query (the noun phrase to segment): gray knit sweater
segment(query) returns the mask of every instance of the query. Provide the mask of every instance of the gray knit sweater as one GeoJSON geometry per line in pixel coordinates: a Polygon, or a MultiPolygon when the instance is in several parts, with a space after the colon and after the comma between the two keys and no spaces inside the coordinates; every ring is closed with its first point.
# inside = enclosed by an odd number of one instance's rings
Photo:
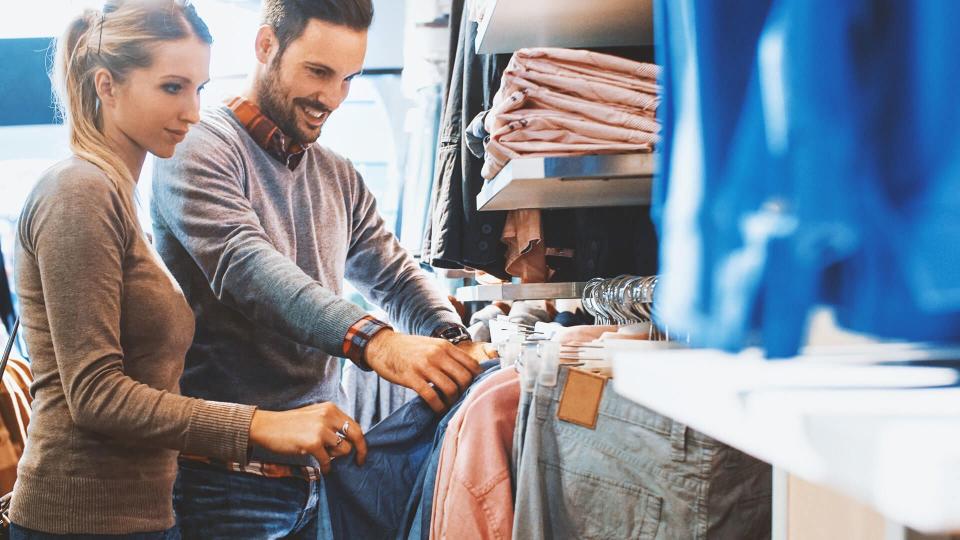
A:
{"type": "Polygon", "coordinates": [[[178,395],[178,380],[194,329],[193,317],[181,291],[121,205],[119,194],[104,173],[88,162],[75,158],[60,163],[46,172],[28,198],[19,225],[16,252],[16,287],[21,302],[24,333],[31,355],[33,410],[25,452],[20,462],[11,511],[12,521],[20,526],[55,534],[77,533],[114,534],[163,530],[174,525],[171,499],[178,451],[232,460],[245,460],[253,407],[203,401],[178,395]]]}
{"type": "MultiPolygon", "coordinates": [[[[367,313],[339,296],[346,278],[370,301],[386,310],[391,322],[405,332],[428,335],[440,326],[460,323],[446,299],[389,232],[377,210],[375,200],[350,162],[316,143],[309,146],[301,163],[292,171],[259,147],[226,106],[206,111],[171,159],[159,161],[155,168],[152,205],[155,239],[159,253],[183,288],[198,321],[195,340],[187,356],[182,388],[185,395],[255,405],[272,411],[335,399],[339,392],[340,362],[330,355],[342,355],[343,340],[350,326],[367,313]]],[[[312,458],[296,459],[272,455],[255,448],[253,458],[282,463],[313,463],[312,458]]]]}

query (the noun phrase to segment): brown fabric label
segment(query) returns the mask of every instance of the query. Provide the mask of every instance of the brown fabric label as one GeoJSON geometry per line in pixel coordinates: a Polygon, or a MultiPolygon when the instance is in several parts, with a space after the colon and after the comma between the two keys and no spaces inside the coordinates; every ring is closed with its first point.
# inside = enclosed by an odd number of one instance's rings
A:
{"type": "Polygon", "coordinates": [[[560,399],[557,416],[561,420],[592,429],[595,429],[598,416],[600,403],[608,377],[573,368],[569,370],[567,381],[560,399]]]}

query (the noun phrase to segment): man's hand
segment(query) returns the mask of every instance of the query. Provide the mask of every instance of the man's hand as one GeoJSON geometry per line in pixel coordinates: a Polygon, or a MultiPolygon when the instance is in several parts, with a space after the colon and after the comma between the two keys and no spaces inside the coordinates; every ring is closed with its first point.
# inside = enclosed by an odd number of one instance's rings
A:
{"type": "Polygon", "coordinates": [[[389,381],[412,389],[425,400],[435,412],[441,412],[454,403],[461,393],[481,370],[478,361],[467,352],[443,339],[406,335],[387,329],[377,332],[368,344],[366,350],[366,360],[368,365],[383,378],[389,381]]]}
{"type": "Polygon", "coordinates": [[[455,345],[459,348],[471,356],[476,362],[481,363],[497,357],[497,352],[495,347],[487,343],[469,341],[465,341],[455,345]]]}

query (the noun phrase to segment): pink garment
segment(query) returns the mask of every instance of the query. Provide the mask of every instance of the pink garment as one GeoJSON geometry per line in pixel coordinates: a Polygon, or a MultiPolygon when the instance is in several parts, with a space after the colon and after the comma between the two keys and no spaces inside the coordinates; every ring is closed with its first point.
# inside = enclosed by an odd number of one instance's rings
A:
{"type": "Polygon", "coordinates": [[[663,89],[654,79],[641,79],[631,76],[596,69],[579,65],[554,63],[549,61],[534,59],[525,59],[514,55],[510,68],[528,70],[573,79],[578,79],[617,86],[630,90],[659,95],[663,89]]]}
{"type": "Polygon", "coordinates": [[[504,76],[513,76],[539,87],[549,88],[565,94],[574,96],[597,103],[620,106],[640,110],[653,115],[660,102],[659,94],[633,90],[610,84],[594,81],[549,74],[526,69],[519,65],[514,65],[504,71],[504,76]]]}
{"type": "Polygon", "coordinates": [[[638,144],[602,141],[598,142],[570,144],[541,141],[503,142],[491,138],[485,149],[485,160],[481,172],[482,177],[486,179],[493,179],[510,160],[524,158],[570,156],[623,153],[650,152],[654,149],[650,144],[638,144]]]}
{"type": "Polygon", "coordinates": [[[521,109],[525,111],[537,110],[569,113],[597,123],[651,133],[659,133],[661,129],[660,123],[642,111],[625,109],[592,102],[578,98],[561,94],[544,88],[531,88],[522,90],[516,90],[506,95],[504,99],[495,100],[485,122],[485,127],[490,134],[496,131],[505,123],[499,120],[502,115],[521,109]]]}
{"type": "Polygon", "coordinates": [[[505,125],[490,136],[502,142],[518,142],[530,140],[542,140],[575,144],[583,142],[587,143],[608,141],[641,144],[657,144],[660,139],[658,134],[618,127],[587,120],[570,113],[540,110],[533,114],[533,110],[525,109],[501,115],[499,119],[505,125]]]}
{"type": "Polygon", "coordinates": [[[659,80],[661,69],[659,65],[639,62],[619,57],[591,51],[560,48],[541,47],[537,48],[525,48],[515,51],[515,57],[524,58],[534,58],[545,59],[565,65],[583,65],[602,71],[624,74],[641,79],[659,80]]]}
{"type": "Polygon", "coordinates": [[[532,209],[523,209],[508,211],[500,240],[507,246],[505,256],[505,270],[508,274],[518,277],[525,283],[545,283],[551,274],[546,262],[546,249],[543,236],[540,210],[532,209]]]}
{"type": "MultiPolygon", "coordinates": [[[[481,175],[487,179],[494,178],[510,160],[525,157],[544,157],[651,151],[659,141],[660,125],[653,117],[659,103],[658,66],[591,52],[549,48],[522,49],[513,55],[484,124],[491,137],[485,145],[485,160],[481,175]]],[[[524,270],[522,257],[525,245],[529,252],[533,246],[522,242],[516,233],[502,237],[508,246],[508,257],[511,253],[520,260],[519,272],[524,270]]]]}
{"type": "Polygon", "coordinates": [[[659,140],[659,135],[624,129],[579,119],[571,115],[563,114],[525,116],[526,110],[522,110],[500,116],[508,123],[490,137],[485,150],[485,162],[481,174],[485,179],[493,178],[510,159],[540,155],[576,155],[580,153],[605,153],[627,151],[650,151],[659,140]]]}
{"type": "Polygon", "coordinates": [[[511,466],[515,423],[518,409],[520,388],[517,371],[511,369],[504,369],[481,382],[448,425],[441,451],[441,461],[434,499],[430,539],[457,539],[476,538],[509,540],[512,536],[514,508],[511,466]],[[459,415],[460,423],[455,432],[450,430],[459,415]]]}

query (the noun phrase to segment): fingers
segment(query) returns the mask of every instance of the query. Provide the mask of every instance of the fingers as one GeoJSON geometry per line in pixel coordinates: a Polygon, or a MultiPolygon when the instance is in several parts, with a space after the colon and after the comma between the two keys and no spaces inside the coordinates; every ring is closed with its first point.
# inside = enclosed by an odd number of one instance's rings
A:
{"type": "Polygon", "coordinates": [[[344,414],[344,423],[340,427],[340,432],[352,445],[356,450],[356,463],[361,466],[365,463],[367,452],[367,447],[364,436],[360,427],[353,419],[344,414]]]}
{"type": "Polygon", "coordinates": [[[367,447],[363,433],[358,423],[333,404],[328,402],[319,405],[321,412],[321,443],[330,457],[341,457],[349,454],[351,450],[356,450],[356,462],[359,466],[366,462],[367,447]]]}
{"type": "Polygon", "coordinates": [[[457,394],[461,394],[470,384],[474,378],[474,374],[468,370],[458,362],[452,362],[449,361],[440,363],[437,367],[455,383],[457,388],[457,394]]]}
{"type": "Polygon", "coordinates": [[[353,447],[352,443],[347,439],[339,434],[339,433],[329,429],[324,429],[323,444],[331,458],[341,457],[347,455],[352,451],[353,447]]]}
{"type": "Polygon", "coordinates": [[[457,401],[461,392],[460,388],[456,381],[449,376],[442,370],[435,367],[430,367],[425,369],[424,374],[427,379],[434,386],[434,391],[438,391],[442,393],[440,396],[447,408],[457,401]]]}
{"type": "Polygon", "coordinates": [[[454,345],[448,343],[449,346],[445,348],[446,352],[455,360],[475,376],[481,373],[482,369],[478,361],[473,358],[469,353],[454,345]]]}
{"type": "Polygon", "coordinates": [[[318,444],[309,450],[309,453],[313,455],[316,458],[320,465],[322,474],[326,475],[330,472],[331,464],[331,458],[330,456],[322,444],[318,444]]]}
{"type": "Polygon", "coordinates": [[[444,411],[446,407],[436,390],[427,383],[429,382],[421,380],[414,388],[417,393],[428,405],[434,412],[439,413],[444,411]]]}

